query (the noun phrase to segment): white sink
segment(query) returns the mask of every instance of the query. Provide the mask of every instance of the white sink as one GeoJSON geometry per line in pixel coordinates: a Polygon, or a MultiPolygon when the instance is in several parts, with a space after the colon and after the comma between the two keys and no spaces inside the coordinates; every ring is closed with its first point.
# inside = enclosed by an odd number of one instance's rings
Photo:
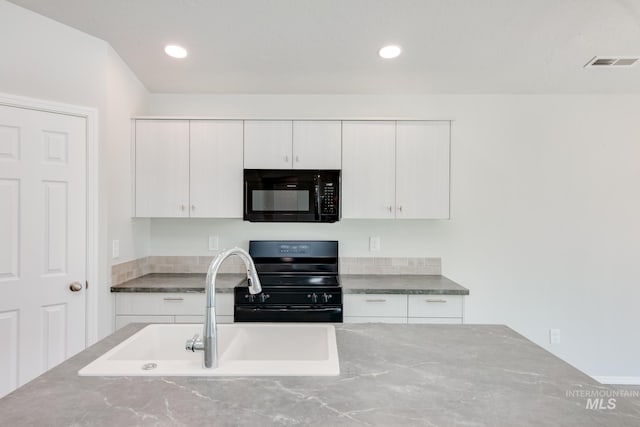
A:
{"type": "Polygon", "coordinates": [[[202,337],[203,326],[199,324],[155,324],[147,326],[80,370],[78,374],[82,376],[334,376],[339,374],[339,366],[334,325],[321,324],[260,324],[241,323],[218,325],[218,369],[207,369],[202,367],[203,353],[185,350],[185,342],[197,333],[202,337]]]}

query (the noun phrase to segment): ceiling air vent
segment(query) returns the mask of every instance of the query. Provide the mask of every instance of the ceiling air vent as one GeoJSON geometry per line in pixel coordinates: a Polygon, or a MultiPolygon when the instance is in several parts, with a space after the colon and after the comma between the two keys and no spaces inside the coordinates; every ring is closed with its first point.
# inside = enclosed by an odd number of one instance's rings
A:
{"type": "Polygon", "coordinates": [[[635,65],[639,58],[635,57],[605,57],[598,57],[596,56],[590,60],[586,65],[585,63],[585,68],[601,68],[624,67],[629,67],[635,65]]]}

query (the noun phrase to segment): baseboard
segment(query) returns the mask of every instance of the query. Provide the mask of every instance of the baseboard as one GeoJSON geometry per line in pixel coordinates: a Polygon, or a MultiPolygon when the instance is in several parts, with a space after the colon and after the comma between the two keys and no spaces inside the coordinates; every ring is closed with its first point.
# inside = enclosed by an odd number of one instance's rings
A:
{"type": "Polygon", "coordinates": [[[594,376],[593,378],[597,381],[603,384],[612,385],[640,385],[640,377],[635,377],[613,376],[594,376]]]}

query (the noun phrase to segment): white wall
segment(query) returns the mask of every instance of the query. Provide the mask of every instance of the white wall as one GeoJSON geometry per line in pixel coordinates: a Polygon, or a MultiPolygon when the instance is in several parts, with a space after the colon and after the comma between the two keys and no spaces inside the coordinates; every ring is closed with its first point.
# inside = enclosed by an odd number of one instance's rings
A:
{"type": "Polygon", "coordinates": [[[361,118],[366,117],[410,117],[432,119],[454,119],[452,141],[451,221],[342,221],[337,224],[251,224],[236,220],[151,220],[151,255],[207,254],[207,234],[218,234],[221,246],[244,245],[250,238],[334,238],[340,240],[343,256],[369,256],[366,239],[371,235],[382,236],[382,256],[442,256],[444,274],[471,289],[466,308],[469,323],[504,323],[593,376],[640,377],[640,343],[637,338],[640,265],[635,258],[640,254],[640,199],[638,195],[640,147],[640,96],[553,96],[444,96],[269,96],[151,95],[146,115],[300,118],[313,117],[361,118]],[[560,328],[563,343],[551,347],[548,343],[548,329],[560,328]]]}
{"type": "Polygon", "coordinates": [[[130,146],[130,117],[139,112],[147,94],[146,90],[107,43],[103,41],[7,2],[0,0],[0,92],[34,98],[94,108],[98,110],[99,200],[99,283],[93,284],[100,294],[98,336],[102,337],[112,331],[112,299],[109,293],[111,260],[110,243],[112,238],[120,239],[122,261],[147,255],[149,221],[130,222],[131,205],[130,164],[128,158],[130,146]]]}

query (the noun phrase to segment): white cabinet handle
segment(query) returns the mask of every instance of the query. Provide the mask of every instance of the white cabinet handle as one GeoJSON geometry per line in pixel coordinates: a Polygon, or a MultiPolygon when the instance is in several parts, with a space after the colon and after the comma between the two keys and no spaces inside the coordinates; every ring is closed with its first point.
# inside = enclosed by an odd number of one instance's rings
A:
{"type": "Polygon", "coordinates": [[[443,299],[426,299],[425,301],[428,303],[446,303],[447,301],[443,299]]]}
{"type": "Polygon", "coordinates": [[[299,156],[296,155],[295,157],[295,161],[298,162],[299,162],[299,156]]]}
{"type": "Polygon", "coordinates": [[[173,302],[185,301],[184,300],[184,298],[180,297],[166,297],[165,296],[164,301],[173,302]]]}
{"type": "Polygon", "coordinates": [[[402,206],[399,206],[398,209],[401,214],[403,211],[403,210],[402,206]]]}
{"type": "Polygon", "coordinates": [[[389,205],[388,208],[387,208],[390,213],[394,210],[393,209],[391,205],[389,205]]]}
{"type": "Polygon", "coordinates": [[[285,155],[284,157],[284,161],[288,163],[289,162],[289,158],[288,155],[285,155]]]}
{"type": "Polygon", "coordinates": [[[386,299],[367,299],[366,302],[371,303],[382,303],[386,302],[386,299]]]}
{"type": "Polygon", "coordinates": [[[196,209],[195,205],[191,205],[191,210],[195,210],[196,209]]]}
{"type": "Polygon", "coordinates": [[[182,205],[180,205],[181,211],[185,211],[186,208],[184,204],[182,205]]]}

